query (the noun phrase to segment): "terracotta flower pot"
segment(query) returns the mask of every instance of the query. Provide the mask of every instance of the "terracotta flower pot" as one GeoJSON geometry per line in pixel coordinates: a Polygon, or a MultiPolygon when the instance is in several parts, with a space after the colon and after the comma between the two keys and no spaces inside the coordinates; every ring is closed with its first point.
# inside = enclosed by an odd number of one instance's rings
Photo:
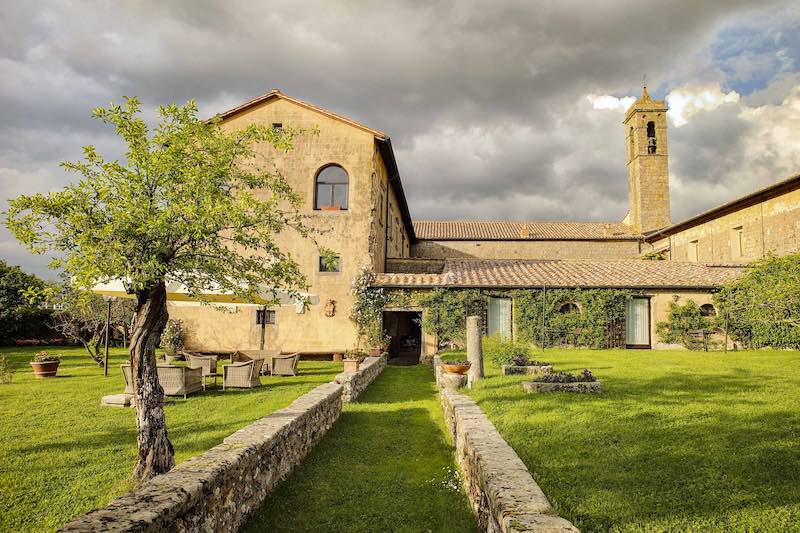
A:
{"type": "Polygon", "coordinates": [[[470,368],[470,363],[462,364],[452,364],[443,362],[441,365],[443,372],[450,374],[457,374],[462,375],[468,372],[470,368]]]}
{"type": "Polygon", "coordinates": [[[370,348],[369,355],[373,357],[379,357],[383,352],[382,348],[378,347],[372,347],[374,348],[370,348]]]}
{"type": "Polygon", "coordinates": [[[35,377],[39,379],[47,378],[51,377],[55,377],[60,363],[60,361],[50,361],[46,362],[29,362],[32,367],[35,377]]]}
{"type": "Polygon", "coordinates": [[[343,359],[344,372],[357,372],[361,362],[357,359],[343,359]]]}
{"type": "Polygon", "coordinates": [[[342,362],[343,360],[343,354],[339,353],[334,353],[333,356],[333,362],[342,362]]]}
{"type": "Polygon", "coordinates": [[[341,206],[337,204],[332,204],[334,205],[323,205],[319,208],[323,211],[339,211],[341,210],[341,206]]]}

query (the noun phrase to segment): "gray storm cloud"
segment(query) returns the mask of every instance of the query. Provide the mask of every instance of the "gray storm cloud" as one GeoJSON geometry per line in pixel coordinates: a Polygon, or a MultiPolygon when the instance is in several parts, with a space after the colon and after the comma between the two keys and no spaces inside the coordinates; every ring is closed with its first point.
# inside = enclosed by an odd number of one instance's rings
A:
{"type": "MultiPolygon", "coordinates": [[[[616,1],[582,2],[493,3],[490,10],[485,2],[269,2],[260,7],[252,2],[3,2],[0,23],[0,210],[9,196],[57,188],[71,179],[56,166],[60,160],[79,158],[81,145],[92,144],[112,156],[121,152],[110,131],[90,119],[90,109],[126,95],[139,95],[148,106],[194,98],[208,115],[241,103],[274,87],[390,133],[414,218],[621,219],[627,207],[621,110],[593,108],[586,95],[636,95],[644,72],[657,97],[680,85],[725,84],[727,75],[715,66],[710,49],[721,30],[758,18],[796,24],[800,17],[792,2],[743,2],[723,0],[710,2],[625,3],[616,1]]],[[[679,218],[728,199],[727,194],[764,185],[796,170],[796,159],[782,151],[769,163],[757,162],[752,186],[740,183],[756,153],[745,149],[753,135],[768,126],[751,112],[758,106],[769,107],[769,120],[778,120],[782,104],[800,82],[790,65],[761,94],[760,100],[727,104],[695,115],[686,125],[670,130],[674,217],[679,218]]],[[[47,259],[28,256],[3,229],[0,233],[0,257],[42,274],[47,259]]],[[[745,54],[735,68],[760,72],[760,64],[748,66],[745,54]]]]}

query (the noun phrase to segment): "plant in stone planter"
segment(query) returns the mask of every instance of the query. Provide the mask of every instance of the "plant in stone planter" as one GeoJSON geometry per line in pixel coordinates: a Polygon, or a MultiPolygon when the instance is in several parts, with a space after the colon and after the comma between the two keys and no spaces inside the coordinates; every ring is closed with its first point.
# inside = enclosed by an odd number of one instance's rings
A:
{"type": "Polygon", "coordinates": [[[518,366],[550,366],[551,363],[541,361],[533,359],[528,359],[528,357],[524,355],[516,355],[512,360],[513,365],[518,366]]]}
{"type": "Polygon", "coordinates": [[[442,372],[450,374],[458,374],[462,375],[468,372],[472,364],[468,361],[443,361],[441,364],[442,372]]]}
{"type": "Polygon", "coordinates": [[[36,378],[42,378],[55,377],[61,360],[61,356],[57,354],[51,354],[46,351],[40,351],[35,354],[30,363],[36,378]]]}
{"type": "Polygon", "coordinates": [[[355,350],[349,350],[345,352],[344,357],[343,363],[344,367],[344,372],[357,372],[361,363],[365,357],[363,353],[359,351],[355,350]]]}
{"type": "Polygon", "coordinates": [[[169,319],[161,338],[161,345],[165,352],[167,362],[172,363],[179,359],[178,355],[178,351],[184,347],[185,333],[182,326],[182,322],[179,320],[169,319]]]}
{"type": "Polygon", "coordinates": [[[544,374],[533,379],[533,381],[548,383],[581,383],[596,382],[597,378],[588,369],[584,369],[580,374],[575,375],[564,372],[560,372],[556,374],[544,374]]]}

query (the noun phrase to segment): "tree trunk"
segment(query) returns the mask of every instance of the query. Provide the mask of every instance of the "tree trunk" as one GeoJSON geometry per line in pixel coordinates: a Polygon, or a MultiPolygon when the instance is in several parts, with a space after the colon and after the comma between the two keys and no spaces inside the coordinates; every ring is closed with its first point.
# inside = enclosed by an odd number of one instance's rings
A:
{"type": "Polygon", "coordinates": [[[168,437],[163,407],[164,393],[158,381],[155,351],[168,319],[166,304],[166,289],[162,281],[147,289],[137,293],[137,307],[131,334],[130,356],[136,412],[138,453],[137,462],[133,471],[134,478],[145,480],[168,471],[174,466],[173,447],[168,437]]]}

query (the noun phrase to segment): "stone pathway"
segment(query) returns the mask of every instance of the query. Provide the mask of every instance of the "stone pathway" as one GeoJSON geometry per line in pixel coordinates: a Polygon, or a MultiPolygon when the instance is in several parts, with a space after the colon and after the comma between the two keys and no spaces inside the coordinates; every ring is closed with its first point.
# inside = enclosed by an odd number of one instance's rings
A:
{"type": "Polygon", "coordinates": [[[372,532],[376,531],[441,532],[476,532],[475,522],[460,484],[430,366],[387,367],[383,373],[356,402],[347,404],[338,422],[306,459],[272,495],[243,531],[287,531],[372,532]]]}

